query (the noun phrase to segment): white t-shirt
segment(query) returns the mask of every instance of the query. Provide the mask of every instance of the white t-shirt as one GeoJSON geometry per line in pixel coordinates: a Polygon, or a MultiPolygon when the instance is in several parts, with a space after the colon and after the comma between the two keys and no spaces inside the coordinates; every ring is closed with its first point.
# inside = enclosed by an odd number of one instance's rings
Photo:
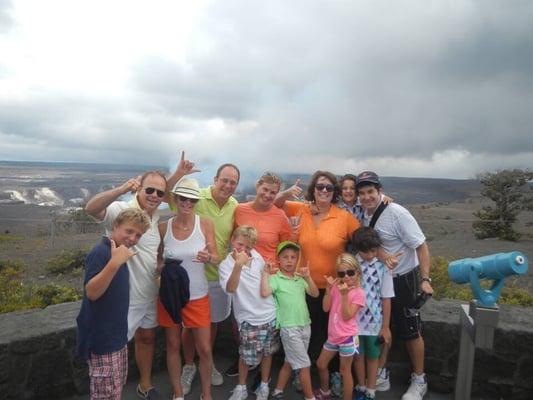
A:
{"type": "MultiPolygon", "coordinates": [[[[252,259],[250,266],[244,266],[241,272],[239,284],[235,293],[228,293],[232,298],[235,318],[240,326],[243,321],[255,326],[265,324],[275,319],[276,315],[276,307],[272,295],[263,298],[260,293],[261,278],[261,274],[265,264],[264,260],[256,250],[252,249],[251,253],[252,259]]],[[[226,292],[226,286],[234,267],[235,261],[230,253],[219,265],[219,281],[222,288],[226,292]]]]}
{"type": "Polygon", "coordinates": [[[383,322],[382,298],[394,298],[394,290],[392,276],[387,267],[376,258],[370,261],[365,261],[358,255],[355,256],[359,262],[362,272],[361,285],[365,292],[366,300],[366,307],[359,310],[357,317],[357,322],[359,329],[359,335],[374,336],[378,335],[383,322]]]}
{"type": "MultiPolygon", "coordinates": [[[[131,249],[138,253],[127,261],[129,272],[130,300],[130,305],[137,304],[145,304],[154,301],[158,295],[157,274],[157,254],[160,241],[160,237],[158,229],[159,215],[156,209],[150,220],[150,227],[142,236],[138,243],[131,249]]],[[[107,207],[103,222],[106,231],[106,235],[110,236],[114,221],[121,211],[130,208],[140,208],[136,199],[129,202],[119,201],[115,201],[107,207]]]]}
{"type": "MultiPolygon", "coordinates": [[[[394,275],[402,275],[412,270],[419,265],[419,263],[416,252],[416,248],[423,244],[426,239],[420,227],[414,218],[407,209],[395,203],[391,203],[385,209],[380,216],[374,228],[378,233],[381,239],[384,250],[389,254],[403,253],[399,258],[399,265],[392,271],[394,275]]],[[[372,216],[365,212],[364,219],[364,225],[369,226],[372,216]]]]}

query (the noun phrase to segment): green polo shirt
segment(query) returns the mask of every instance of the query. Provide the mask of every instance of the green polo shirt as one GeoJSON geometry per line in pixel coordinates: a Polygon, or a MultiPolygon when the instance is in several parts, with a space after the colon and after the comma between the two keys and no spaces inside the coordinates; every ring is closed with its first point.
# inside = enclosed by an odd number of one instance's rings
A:
{"type": "Polygon", "coordinates": [[[293,278],[289,277],[279,271],[269,278],[269,284],[272,289],[273,295],[276,305],[276,311],[277,327],[287,327],[306,326],[311,323],[308,308],[306,302],[306,290],[308,286],[307,282],[302,278],[297,276],[293,278]]]}
{"type": "MultiPolygon", "coordinates": [[[[214,223],[216,247],[220,260],[224,260],[227,257],[230,238],[233,230],[234,222],[234,213],[238,203],[236,199],[231,196],[221,209],[212,196],[211,187],[200,189],[200,199],[195,207],[195,212],[199,215],[211,219],[214,223]]],[[[211,264],[207,264],[205,269],[207,280],[214,281],[218,281],[218,269],[216,265],[211,264]]]]}

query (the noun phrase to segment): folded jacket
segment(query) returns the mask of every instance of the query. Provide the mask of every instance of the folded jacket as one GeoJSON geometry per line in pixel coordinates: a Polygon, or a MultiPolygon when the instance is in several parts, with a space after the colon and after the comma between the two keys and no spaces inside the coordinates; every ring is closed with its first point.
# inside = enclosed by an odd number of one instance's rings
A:
{"type": "Polygon", "coordinates": [[[182,261],[174,259],[164,259],[164,266],[161,273],[161,279],[159,292],[160,300],[168,313],[175,323],[177,324],[182,322],[181,313],[181,309],[188,303],[190,296],[189,286],[190,282],[187,272],[181,265],[182,261]]]}

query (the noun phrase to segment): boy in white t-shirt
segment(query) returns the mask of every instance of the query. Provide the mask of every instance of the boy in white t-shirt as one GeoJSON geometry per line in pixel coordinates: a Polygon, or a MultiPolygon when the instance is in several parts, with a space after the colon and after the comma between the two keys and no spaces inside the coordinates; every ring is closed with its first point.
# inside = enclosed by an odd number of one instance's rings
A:
{"type": "Polygon", "coordinates": [[[272,296],[263,297],[260,295],[261,277],[265,262],[259,253],[253,248],[257,240],[257,231],[252,227],[243,225],[235,229],[232,235],[231,244],[233,250],[219,265],[219,279],[222,289],[232,297],[234,315],[239,327],[239,372],[238,383],[234,390],[230,400],[245,400],[248,396],[246,381],[249,368],[261,364],[261,382],[255,392],[258,400],[267,400],[269,395],[269,383],[272,360],[272,354],[278,350],[280,345],[279,332],[276,328],[276,307],[272,296]]]}
{"type": "Polygon", "coordinates": [[[392,276],[385,265],[380,262],[376,256],[381,243],[379,236],[373,228],[363,227],[353,233],[352,245],[357,252],[356,257],[361,267],[362,275],[362,284],[366,297],[366,308],[360,310],[357,316],[357,324],[359,328],[359,339],[360,349],[359,353],[355,358],[354,369],[358,382],[355,400],[370,400],[375,399],[377,373],[382,341],[390,345],[391,339],[390,323],[391,299],[394,295],[392,276]]]}

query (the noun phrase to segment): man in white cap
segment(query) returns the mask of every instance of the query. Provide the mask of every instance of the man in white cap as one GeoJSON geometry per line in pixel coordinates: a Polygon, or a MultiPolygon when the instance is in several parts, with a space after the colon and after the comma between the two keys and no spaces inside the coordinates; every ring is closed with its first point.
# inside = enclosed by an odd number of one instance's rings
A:
{"type": "MultiPolygon", "coordinates": [[[[364,225],[373,227],[379,234],[384,251],[393,258],[397,257],[398,264],[392,271],[395,297],[392,298],[391,316],[395,329],[395,336],[404,341],[413,369],[410,386],[401,400],[421,400],[427,392],[427,381],[424,372],[424,343],[421,333],[421,323],[420,314],[411,308],[419,293],[433,294],[430,275],[430,256],[425,236],[414,218],[408,210],[394,202],[383,206],[382,186],[377,174],[371,171],[365,171],[357,176],[356,189],[359,199],[364,210],[364,225]]],[[[377,390],[387,390],[390,386],[386,369],[382,368],[378,375],[377,390]]]]}
{"type": "Polygon", "coordinates": [[[120,186],[98,194],[89,200],[85,208],[87,213],[103,223],[108,236],[112,230],[114,220],[120,212],[128,208],[138,208],[144,210],[150,219],[150,227],[142,236],[138,243],[131,248],[138,255],[127,261],[129,278],[128,340],[135,339],[135,357],[140,376],[137,392],[138,396],[144,399],[153,400],[162,398],[156,388],[152,385],[151,376],[155,344],[155,329],[158,325],[156,307],[156,300],[158,292],[158,286],[156,281],[157,271],[157,252],[160,241],[158,229],[159,215],[157,210],[165,196],[166,188],[166,179],[163,173],[156,171],[149,171],[142,176],[129,180],[120,186]],[[117,201],[121,196],[131,192],[136,196],[130,201],[117,201]]]}

